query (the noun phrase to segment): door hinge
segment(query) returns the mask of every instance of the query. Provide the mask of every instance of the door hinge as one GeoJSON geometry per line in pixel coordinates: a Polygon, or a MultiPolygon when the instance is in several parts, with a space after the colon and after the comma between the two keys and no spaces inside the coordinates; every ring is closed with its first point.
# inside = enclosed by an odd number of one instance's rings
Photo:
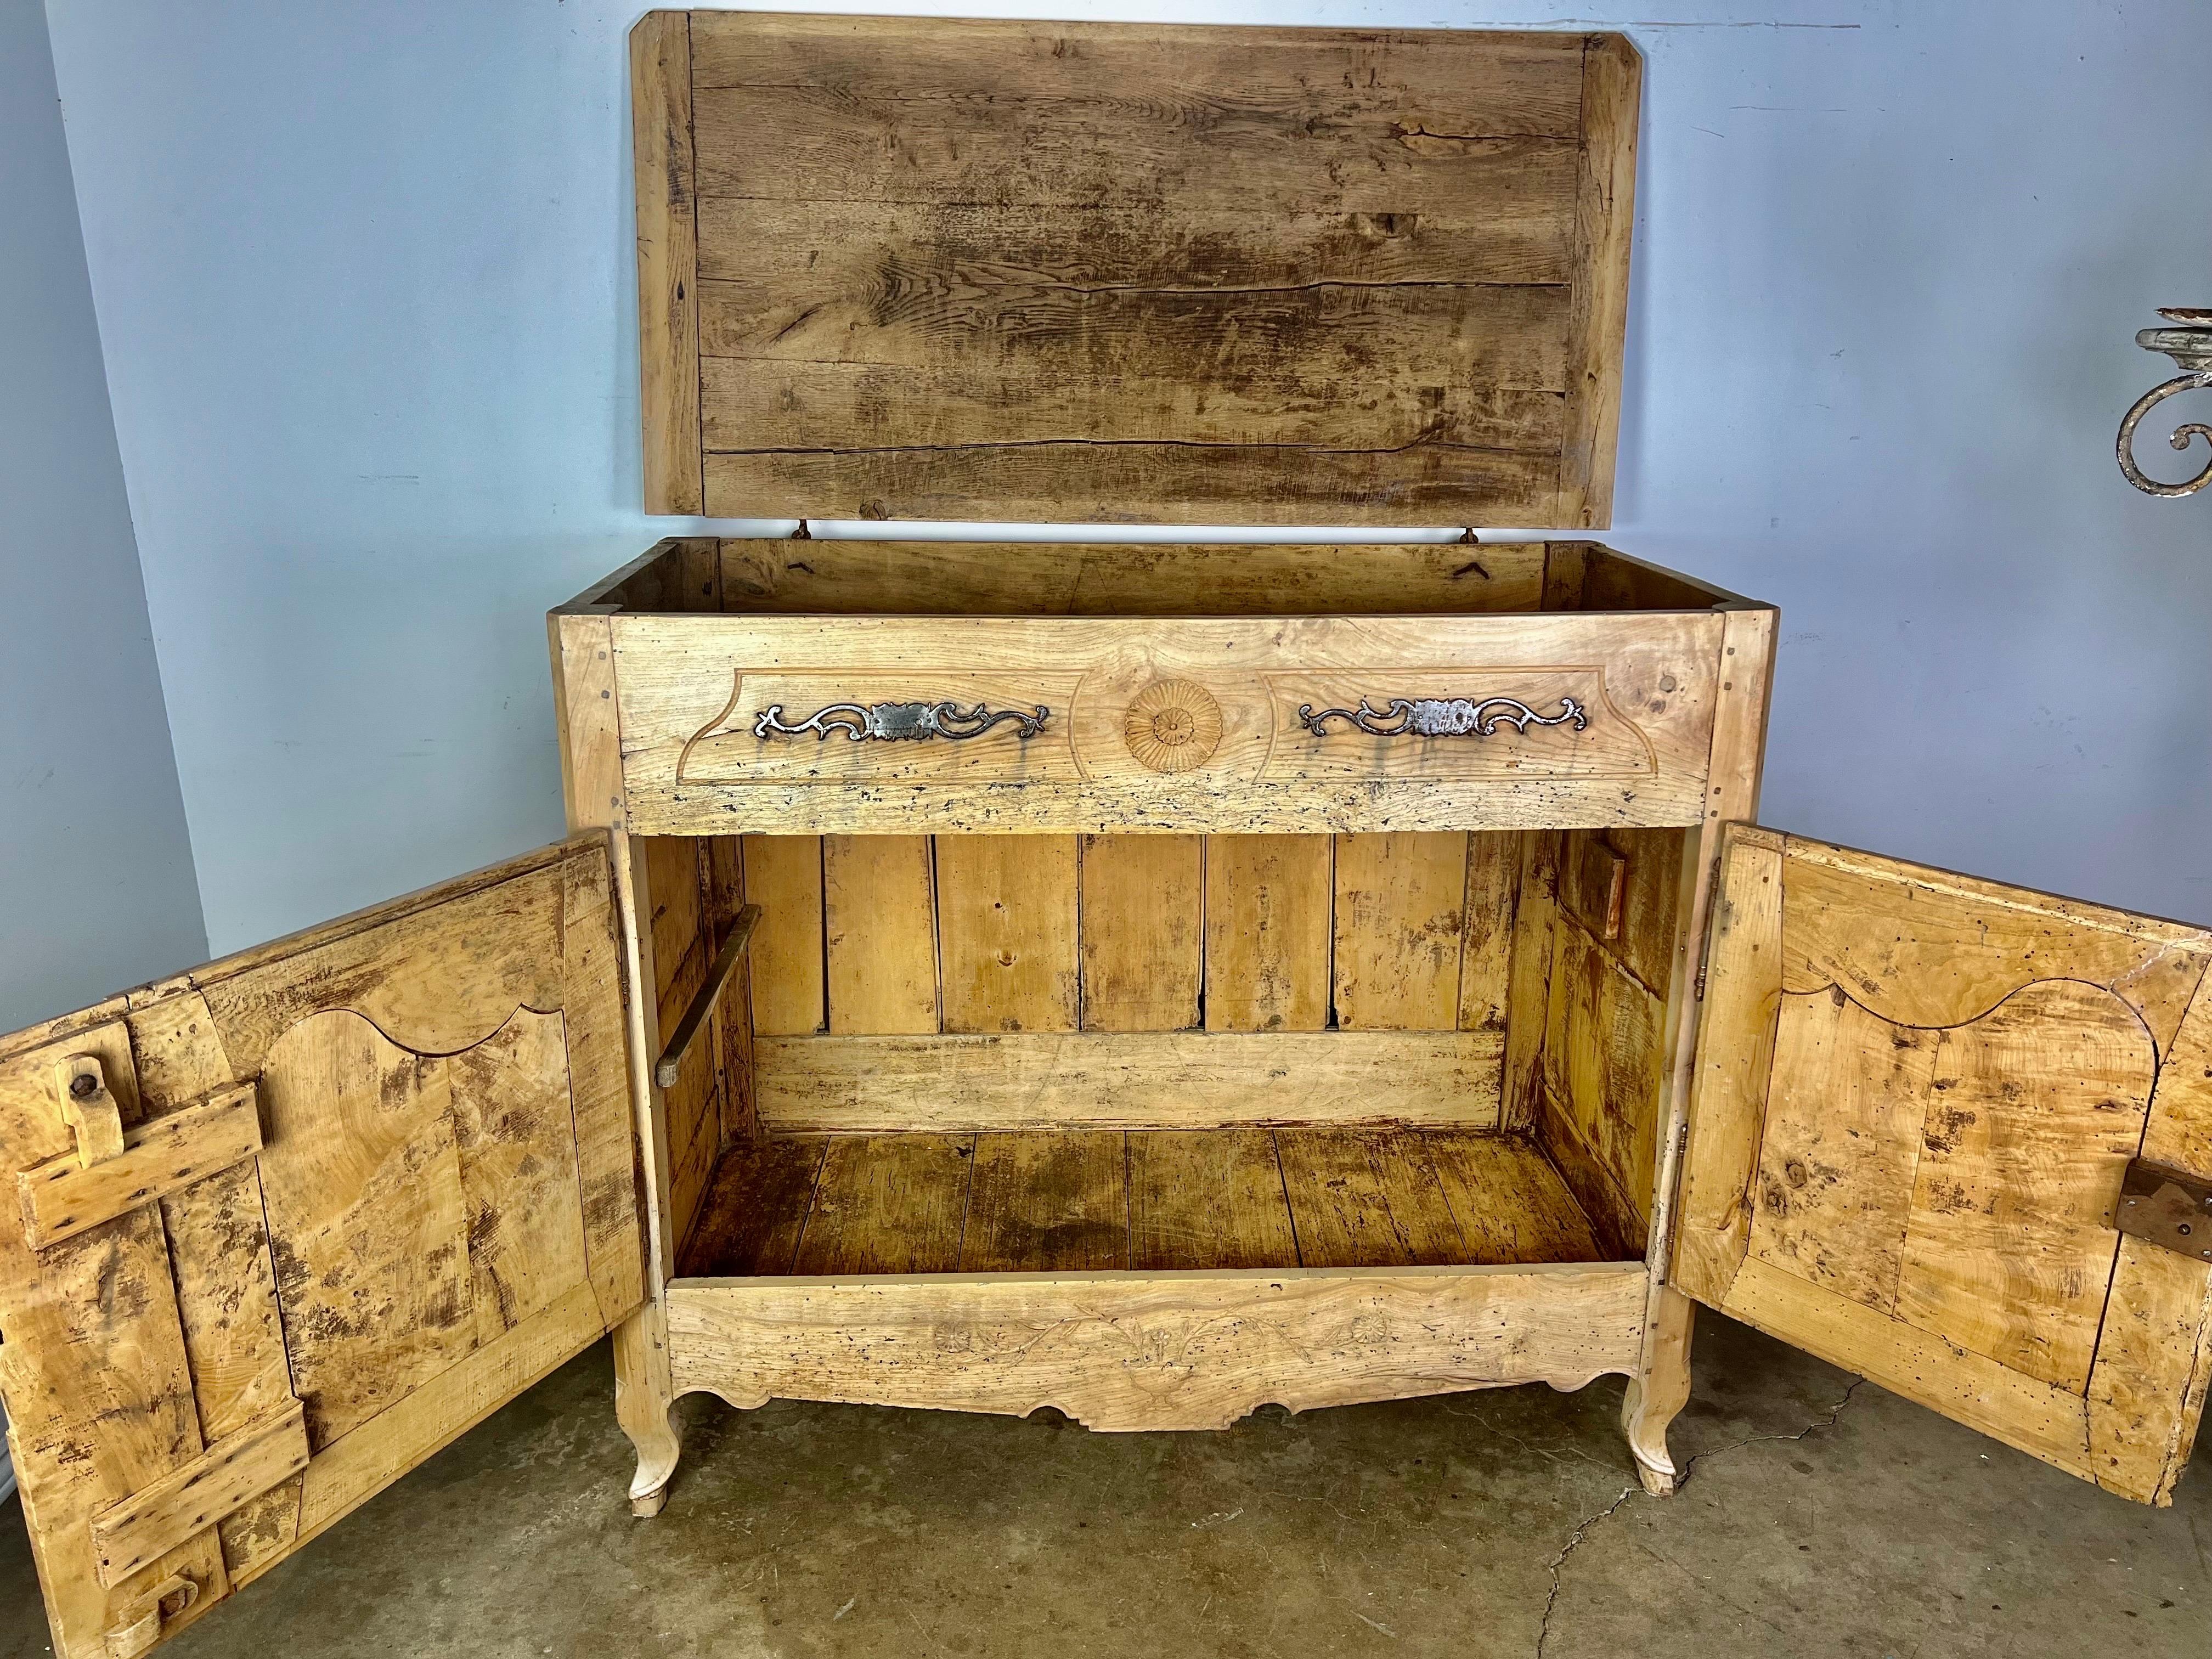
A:
{"type": "Polygon", "coordinates": [[[2112,1224],[2121,1233],[2198,1261],[2212,1261],[2212,1182],[2191,1172],[2137,1158],[2127,1164],[2112,1224]]]}

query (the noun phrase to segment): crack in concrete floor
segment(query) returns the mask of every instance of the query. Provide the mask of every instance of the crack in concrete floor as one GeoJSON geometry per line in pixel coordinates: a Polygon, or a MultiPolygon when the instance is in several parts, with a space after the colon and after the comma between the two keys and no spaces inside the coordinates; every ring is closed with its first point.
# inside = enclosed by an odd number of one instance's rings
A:
{"type": "MultiPolygon", "coordinates": [[[[1537,1659],[1546,1659],[1553,1621],[1563,1585],[1565,1565],[1596,1526],[1613,1516],[1632,1498],[1646,1495],[1639,1485],[1625,1487],[1611,1503],[1582,1520],[1548,1565],[1549,1587],[1539,1625],[1535,1650],[1537,1659]]],[[[1854,1378],[1839,1399],[1821,1417],[1796,1433],[1749,1436],[1687,1457],[1679,1471],[1677,1492],[1669,1498],[1650,1499],[1656,1504],[1678,1501],[1699,1463],[1757,1444],[1798,1443],[1820,1431],[1833,1429],[1867,1379],[1854,1378]]]]}

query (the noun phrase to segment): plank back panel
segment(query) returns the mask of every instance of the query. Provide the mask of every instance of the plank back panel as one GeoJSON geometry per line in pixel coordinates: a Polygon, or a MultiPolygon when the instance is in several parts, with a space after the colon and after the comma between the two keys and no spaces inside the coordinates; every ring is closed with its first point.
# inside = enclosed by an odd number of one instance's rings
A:
{"type": "Polygon", "coordinates": [[[757,935],[797,946],[756,952],[751,1048],[743,1121],[773,1131],[1411,1121],[1495,1127],[1507,1030],[1515,1015],[1540,1034],[1547,1015],[1541,998],[1510,1007],[1509,959],[1522,858],[1519,832],[1264,836],[744,836],[743,866],[765,917],[757,935]]]}
{"type": "Polygon", "coordinates": [[[702,12],[649,15],[634,38],[644,337],[648,511],[747,516],[1313,523],[1384,511],[1394,523],[1607,523],[1626,305],[1639,62],[1619,35],[1225,27],[702,12]]]}

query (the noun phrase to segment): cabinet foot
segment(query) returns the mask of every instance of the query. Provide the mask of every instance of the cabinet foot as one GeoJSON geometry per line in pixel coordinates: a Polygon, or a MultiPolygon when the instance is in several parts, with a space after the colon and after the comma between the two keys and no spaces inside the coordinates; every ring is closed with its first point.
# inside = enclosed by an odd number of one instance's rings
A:
{"type": "Polygon", "coordinates": [[[1691,1384],[1689,1354],[1694,1304],[1669,1287],[1656,1289],[1650,1310],[1641,1371],[1631,1377],[1622,1407],[1621,1422],[1644,1491],[1654,1497],[1669,1496],[1678,1488],[1680,1474],[1667,1447],[1667,1429],[1688,1400],[1691,1384]]]}
{"type": "Polygon", "coordinates": [[[618,1422],[635,1450],[639,1464],[629,1486],[629,1507],[635,1516],[651,1517],[661,1513],[681,1452],[681,1437],[672,1418],[674,1401],[667,1360],[663,1311],[649,1302],[615,1330],[613,1346],[616,1370],[616,1405],[618,1422]]]}

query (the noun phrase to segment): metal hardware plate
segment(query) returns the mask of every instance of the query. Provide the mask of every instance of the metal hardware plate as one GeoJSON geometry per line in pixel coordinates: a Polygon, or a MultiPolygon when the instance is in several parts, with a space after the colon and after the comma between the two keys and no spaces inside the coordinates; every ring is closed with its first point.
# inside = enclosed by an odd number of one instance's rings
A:
{"type": "Polygon", "coordinates": [[[1470,736],[1484,739],[1493,736],[1503,723],[1523,733],[1531,726],[1571,725],[1577,732],[1588,726],[1587,711],[1572,697],[1561,697],[1559,713],[1547,717],[1516,698],[1495,696],[1480,700],[1389,697],[1380,709],[1364,696],[1357,708],[1334,708],[1317,710],[1310,704],[1300,706],[1299,719],[1305,729],[1314,736],[1327,735],[1328,721],[1340,719],[1368,734],[1387,737],[1410,735],[1419,737],[1470,736]]]}
{"type": "Polygon", "coordinates": [[[2187,1171],[2138,1158],[2128,1164],[2112,1224],[2118,1231],[2199,1261],[2212,1261],[2212,1182],[2187,1171]]]}
{"type": "Polygon", "coordinates": [[[798,723],[788,722],[781,704],[773,704],[760,714],[754,728],[756,737],[813,735],[824,741],[832,730],[842,731],[852,741],[913,741],[944,738],[957,741],[975,738],[1002,723],[1012,722],[1019,738],[1032,738],[1044,726],[1052,711],[1041,704],[1026,713],[1018,710],[993,711],[983,702],[964,710],[954,701],[831,704],[798,723]]]}

